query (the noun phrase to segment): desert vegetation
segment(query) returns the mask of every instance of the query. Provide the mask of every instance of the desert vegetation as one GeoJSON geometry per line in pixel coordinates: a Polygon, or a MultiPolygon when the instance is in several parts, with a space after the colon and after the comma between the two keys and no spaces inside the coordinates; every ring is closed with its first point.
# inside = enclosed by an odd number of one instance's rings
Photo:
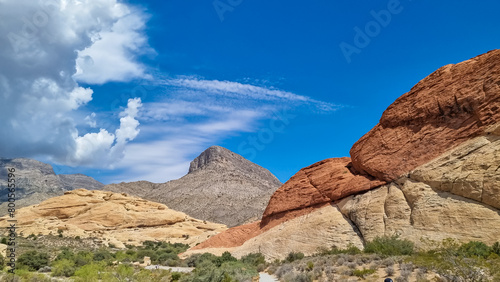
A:
{"type": "MultiPolygon", "coordinates": [[[[193,255],[185,259],[180,259],[178,255],[188,248],[186,244],[147,241],[141,246],[129,246],[125,249],[118,249],[113,246],[101,246],[96,248],[76,247],[51,247],[31,244],[34,239],[31,235],[29,239],[21,239],[21,246],[15,274],[8,274],[4,258],[0,256],[1,281],[150,281],[211,282],[252,281],[260,272],[265,271],[286,282],[319,281],[380,281],[387,276],[398,282],[411,281],[423,282],[428,281],[500,281],[500,242],[489,246],[483,243],[473,241],[462,244],[450,239],[439,242],[424,242],[428,249],[417,249],[412,242],[396,237],[379,237],[367,243],[363,251],[352,245],[342,249],[335,247],[323,248],[310,257],[298,252],[291,252],[282,260],[267,262],[262,254],[258,253],[249,254],[239,259],[226,252],[219,256],[208,253],[193,255]],[[150,257],[152,264],[173,267],[189,267],[194,269],[190,274],[161,269],[148,270],[136,264],[143,263],[144,257],[150,257]]],[[[56,241],[59,236],[53,236],[56,241]]]]}

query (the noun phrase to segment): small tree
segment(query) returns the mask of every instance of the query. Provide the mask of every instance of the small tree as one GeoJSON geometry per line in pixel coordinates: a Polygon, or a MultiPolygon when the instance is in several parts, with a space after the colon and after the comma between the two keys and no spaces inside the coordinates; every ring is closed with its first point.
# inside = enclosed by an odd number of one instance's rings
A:
{"type": "Polygon", "coordinates": [[[49,264],[49,256],[48,254],[35,251],[29,251],[19,256],[18,261],[18,265],[27,267],[29,271],[38,271],[41,267],[46,266],[49,264]]]}
{"type": "Polygon", "coordinates": [[[75,263],[71,260],[65,259],[55,261],[52,267],[52,275],[55,276],[59,276],[70,277],[74,274],[76,270],[75,263]]]}

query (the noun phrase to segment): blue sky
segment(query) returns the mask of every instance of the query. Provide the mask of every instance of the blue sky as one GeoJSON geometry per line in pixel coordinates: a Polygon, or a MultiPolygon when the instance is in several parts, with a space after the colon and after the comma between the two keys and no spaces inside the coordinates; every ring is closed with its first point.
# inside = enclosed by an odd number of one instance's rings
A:
{"type": "Polygon", "coordinates": [[[496,1],[429,1],[423,0],[355,1],[258,1],[236,0],[202,1],[178,0],[162,1],[68,0],[63,3],[56,0],[32,1],[0,0],[0,94],[2,117],[0,124],[5,130],[0,137],[0,156],[5,157],[31,157],[54,164],[55,173],[85,173],[104,183],[139,180],[162,182],[180,177],[186,173],[191,160],[211,145],[222,145],[268,169],[284,182],[301,168],[326,158],[348,156],[351,145],[376,124],[385,108],[420,80],[441,66],[462,61],[500,47],[500,3],[496,1]]]}

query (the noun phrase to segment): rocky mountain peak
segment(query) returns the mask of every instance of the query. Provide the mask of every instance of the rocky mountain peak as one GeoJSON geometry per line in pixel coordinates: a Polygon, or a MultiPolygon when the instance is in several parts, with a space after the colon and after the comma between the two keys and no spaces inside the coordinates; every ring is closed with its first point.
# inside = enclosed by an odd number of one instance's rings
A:
{"type": "Polygon", "coordinates": [[[203,152],[190,163],[189,174],[211,164],[224,164],[231,163],[235,161],[246,161],[244,158],[238,155],[227,149],[220,146],[211,146],[203,152]]]}

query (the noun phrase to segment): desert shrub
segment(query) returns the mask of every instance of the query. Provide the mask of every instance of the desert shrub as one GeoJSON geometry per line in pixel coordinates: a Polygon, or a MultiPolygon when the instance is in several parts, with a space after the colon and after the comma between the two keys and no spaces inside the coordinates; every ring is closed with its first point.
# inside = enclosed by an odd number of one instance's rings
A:
{"type": "Polygon", "coordinates": [[[177,255],[178,254],[172,253],[162,252],[160,253],[159,253],[157,261],[158,263],[165,264],[170,261],[178,261],[179,259],[177,255]]]}
{"type": "Polygon", "coordinates": [[[87,282],[91,282],[100,280],[99,279],[99,272],[103,271],[105,266],[101,263],[91,263],[85,265],[81,267],[77,270],[75,271],[74,276],[76,277],[76,281],[87,282]]]}
{"type": "Polygon", "coordinates": [[[285,260],[285,261],[290,262],[292,262],[304,258],[304,254],[300,252],[290,252],[287,256],[285,260]]]}
{"type": "Polygon", "coordinates": [[[94,255],[92,252],[88,251],[79,251],[75,256],[74,260],[76,268],[77,267],[78,267],[86,265],[92,262],[93,260],[94,255]]]}
{"type": "Polygon", "coordinates": [[[461,245],[458,250],[459,254],[460,254],[467,257],[481,257],[485,258],[489,256],[491,252],[491,249],[485,244],[481,242],[473,241],[461,245]]]}
{"type": "Polygon", "coordinates": [[[246,265],[238,261],[230,261],[224,262],[219,268],[213,263],[207,260],[206,260],[199,264],[196,268],[186,280],[181,279],[181,281],[197,281],[201,282],[220,281],[224,282],[235,281],[251,281],[252,277],[257,276],[258,272],[254,268],[250,268],[246,265]]]}
{"type": "Polygon", "coordinates": [[[387,266],[385,270],[385,271],[388,277],[389,276],[393,276],[395,272],[394,268],[391,264],[391,266],[387,266]]]}
{"type": "Polygon", "coordinates": [[[294,282],[312,282],[313,280],[313,278],[311,274],[309,273],[289,273],[289,274],[285,276],[285,281],[294,282]]]}
{"type": "Polygon", "coordinates": [[[178,280],[182,277],[182,273],[176,272],[172,272],[171,275],[171,281],[180,281],[178,280]]]}
{"type": "Polygon", "coordinates": [[[0,271],[4,269],[5,265],[5,261],[3,256],[2,255],[1,253],[0,255],[0,271]]]}
{"type": "Polygon", "coordinates": [[[500,242],[495,242],[492,246],[491,248],[491,252],[496,254],[500,256],[500,242]]]}
{"type": "Polygon", "coordinates": [[[362,253],[362,251],[352,243],[349,243],[345,249],[341,249],[336,246],[333,246],[329,249],[324,248],[319,250],[318,253],[319,255],[323,256],[327,255],[344,254],[349,254],[353,255],[362,253]]]}
{"type": "Polygon", "coordinates": [[[197,267],[203,263],[206,262],[210,263],[215,265],[218,257],[210,253],[205,253],[201,254],[195,254],[186,259],[186,262],[189,267],[197,267]]]}
{"type": "Polygon", "coordinates": [[[396,277],[394,281],[397,282],[408,282],[408,277],[400,276],[398,277],[396,277]]]}
{"type": "Polygon", "coordinates": [[[260,253],[251,253],[249,254],[244,256],[240,259],[243,263],[251,265],[256,267],[262,264],[264,264],[266,263],[264,255],[260,253]]]}
{"type": "Polygon", "coordinates": [[[7,239],[6,237],[3,237],[0,241],[1,244],[3,244],[7,245],[8,244],[7,239]]]}
{"type": "Polygon", "coordinates": [[[284,264],[278,268],[274,274],[277,277],[281,279],[284,275],[293,271],[293,266],[289,264],[284,264]]]}
{"type": "Polygon", "coordinates": [[[74,262],[74,261],[67,259],[60,259],[62,260],[55,261],[52,266],[52,276],[59,276],[70,277],[75,273],[76,269],[74,262]]]}
{"type": "Polygon", "coordinates": [[[314,263],[312,261],[308,261],[307,264],[307,268],[305,268],[309,271],[312,271],[314,267],[314,263]]]}
{"type": "Polygon", "coordinates": [[[217,266],[221,266],[223,263],[228,262],[236,262],[237,260],[236,258],[231,255],[228,251],[227,251],[223,253],[221,257],[216,260],[216,264],[217,266]]]}
{"type": "Polygon", "coordinates": [[[360,270],[356,269],[357,270],[353,270],[353,275],[361,278],[365,278],[365,277],[374,273],[375,273],[376,270],[372,269],[364,269],[360,270]]]}
{"type": "Polygon", "coordinates": [[[57,260],[56,261],[65,259],[69,260],[74,261],[75,258],[75,254],[68,248],[63,248],[59,254],[57,256],[55,260],[57,260]]]}
{"type": "Polygon", "coordinates": [[[357,266],[357,264],[353,262],[349,262],[348,264],[347,262],[347,267],[349,267],[351,269],[355,269],[357,266]]]}
{"type": "Polygon", "coordinates": [[[154,250],[150,249],[145,249],[143,250],[139,250],[136,255],[137,259],[142,261],[145,256],[150,257],[151,261],[156,261],[158,260],[158,256],[156,252],[154,250]]]}
{"type": "Polygon", "coordinates": [[[397,235],[390,237],[377,237],[372,241],[367,243],[365,247],[365,253],[374,253],[386,256],[409,255],[413,254],[414,250],[414,245],[411,241],[404,239],[399,239],[397,235]]]}
{"type": "Polygon", "coordinates": [[[120,281],[130,281],[132,278],[134,274],[134,270],[133,267],[125,264],[122,264],[117,267],[115,272],[114,273],[115,277],[120,281]]]}
{"type": "Polygon", "coordinates": [[[101,261],[108,260],[113,258],[113,256],[107,249],[101,248],[103,249],[100,249],[96,252],[93,255],[93,260],[96,261],[101,261]]]}
{"type": "Polygon", "coordinates": [[[32,271],[36,271],[40,269],[41,267],[46,266],[49,264],[49,255],[45,253],[34,251],[29,251],[19,256],[17,262],[20,267],[25,267],[29,270],[32,271]]]}

